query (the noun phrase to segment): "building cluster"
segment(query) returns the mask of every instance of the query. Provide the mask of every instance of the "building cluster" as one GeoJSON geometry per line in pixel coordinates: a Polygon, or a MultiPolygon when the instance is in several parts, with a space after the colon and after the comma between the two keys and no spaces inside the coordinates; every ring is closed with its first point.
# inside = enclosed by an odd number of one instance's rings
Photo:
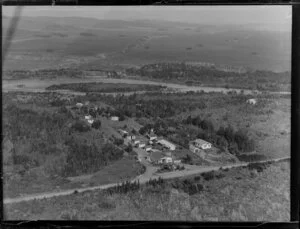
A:
{"type": "Polygon", "coordinates": [[[202,158],[204,158],[206,156],[206,152],[205,151],[212,148],[212,144],[202,139],[195,139],[189,143],[189,150],[194,153],[198,155],[202,158]]]}
{"type": "MultiPolygon", "coordinates": [[[[84,118],[90,125],[94,123],[95,120],[94,119],[91,114],[93,111],[95,115],[96,114],[97,114],[100,108],[99,106],[90,104],[87,100],[85,103],[76,103],[76,105],[72,108],[77,109],[81,109],[85,107],[87,108],[87,111],[88,115],[85,115],[84,118]]],[[[119,117],[117,116],[109,116],[108,118],[113,121],[119,121],[119,117]]]]}

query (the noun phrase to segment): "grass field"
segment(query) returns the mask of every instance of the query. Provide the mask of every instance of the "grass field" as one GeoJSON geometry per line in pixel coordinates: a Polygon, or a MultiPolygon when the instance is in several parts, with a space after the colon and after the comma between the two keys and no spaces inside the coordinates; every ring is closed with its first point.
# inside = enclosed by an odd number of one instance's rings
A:
{"type": "Polygon", "coordinates": [[[160,186],[156,187],[147,186],[138,191],[130,192],[126,194],[107,194],[102,191],[97,191],[81,193],[63,197],[56,197],[49,199],[6,205],[4,208],[4,214],[6,219],[19,219],[33,220],[37,219],[88,220],[166,220],[211,221],[289,221],[290,214],[289,177],[290,166],[288,162],[283,162],[271,165],[262,172],[258,172],[244,168],[232,169],[228,171],[220,171],[221,176],[206,180],[201,176],[194,176],[187,179],[171,181],[160,186]],[[179,189],[174,188],[173,184],[188,183],[186,180],[191,183],[198,183],[202,184],[203,190],[192,194],[188,194],[179,189]]]}

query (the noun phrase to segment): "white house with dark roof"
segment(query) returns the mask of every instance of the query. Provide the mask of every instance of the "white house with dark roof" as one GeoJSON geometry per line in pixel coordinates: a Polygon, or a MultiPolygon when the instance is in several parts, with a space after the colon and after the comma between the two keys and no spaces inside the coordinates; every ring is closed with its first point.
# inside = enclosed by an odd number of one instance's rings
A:
{"type": "Polygon", "coordinates": [[[195,139],[197,140],[193,140],[195,141],[193,142],[196,147],[202,149],[210,149],[212,146],[212,144],[202,139],[195,139]]]}

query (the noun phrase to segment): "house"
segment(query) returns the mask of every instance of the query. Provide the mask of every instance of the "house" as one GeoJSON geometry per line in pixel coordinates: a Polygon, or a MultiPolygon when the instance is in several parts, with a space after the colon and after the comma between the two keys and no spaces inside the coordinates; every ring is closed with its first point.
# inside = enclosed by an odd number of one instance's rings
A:
{"type": "Polygon", "coordinates": [[[126,137],[128,134],[128,132],[124,130],[120,129],[119,128],[119,133],[124,137],[126,137]]]}
{"type": "Polygon", "coordinates": [[[119,117],[117,116],[112,116],[111,119],[113,121],[119,121],[119,117]]]}
{"type": "Polygon", "coordinates": [[[146,143],[142,141],[137,144],[139,148],[144,148],[146,145],[146,143]]]}
{"type": "Polygon", "coordinates": [[[199,153],[201,150],[194,145],[195,144],[190,143],[189,146],[189,150],[194,153],[199,153]]]}
{"type": "Polygon", "coordinates": [[[76,107],[78,108],[82,108],[83,106],[83,104],[81,103],[76,103],[76,107]]]}
{"type": "Polygon", "coordinates": [[[141,141],[137,139],[133,139],[135,140],[132,140],[133,145],[138,145],[140,142],[141,141]]]}
{"type": "Polygon", "coordinates": [[[172,163],[173,161],[172,157],[164,157],[160,158],[160,160],[158,162],[159,164],[172,163]]]}
{"type": "Polygon", "coordinates": [[[85,117],[86,120],[91,120],[92,118],[92,116],[90,115],[88,115],[86,116],[85,117]]]}
{"type": "Polygon", "coordinates": [[[146,147],[145,145],[145,150],[146,152],[150,152],[152,149],[153,148],[149,145],[147,145],[146,147]]]}
{"type": "Polygon", "coordinates": [[[212,144],[202,139],[196,139],[195,141],[194,139],[194,144],[197,148],[204,149],[210,149],[212,146],[212,144]]]}
{"type": "Polygon", "coordinates": [[[157,140],[157,137],[154,133],[152,128],[149,134],[147,134],[147,136],[151,142],[152,141],[157,140]]]}
{"type": "Polygon", "coordinates": [[[252,99],[248,99],[247,102],[248,104],[255,105],[257,102],[257,100],[253,98],[252,99]]]}
{"type": "Polygon", "coordinates": [[[126,137],[127,139],[131,141],[136,139],[136,136],[132,134],[128,134],[126,137]]]}
{"type": "Polygon", "coordinates": [[[88,119],[90,120],[87,120],[89,124],[93,124],[94,122],[94,120],[92,119],[88,119]]]}
{"type": "Polygon", "coordinates": [[[176,145],[175,145],[172,143],[164,139],[160,139],[162,140],[158,140],[158,144],[162,145],[170,150],[175,150],[176,149],[176,145]]]}

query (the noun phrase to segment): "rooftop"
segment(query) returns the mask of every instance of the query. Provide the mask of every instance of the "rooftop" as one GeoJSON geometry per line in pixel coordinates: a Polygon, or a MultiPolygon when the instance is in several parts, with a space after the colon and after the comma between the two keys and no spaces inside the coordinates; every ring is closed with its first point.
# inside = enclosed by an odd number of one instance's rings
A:
{"type": "Polygon", "coordinates": [[[204,144],[212,144],[202,139],[197,139],[193,141],[201,145],[204,144]]]}

